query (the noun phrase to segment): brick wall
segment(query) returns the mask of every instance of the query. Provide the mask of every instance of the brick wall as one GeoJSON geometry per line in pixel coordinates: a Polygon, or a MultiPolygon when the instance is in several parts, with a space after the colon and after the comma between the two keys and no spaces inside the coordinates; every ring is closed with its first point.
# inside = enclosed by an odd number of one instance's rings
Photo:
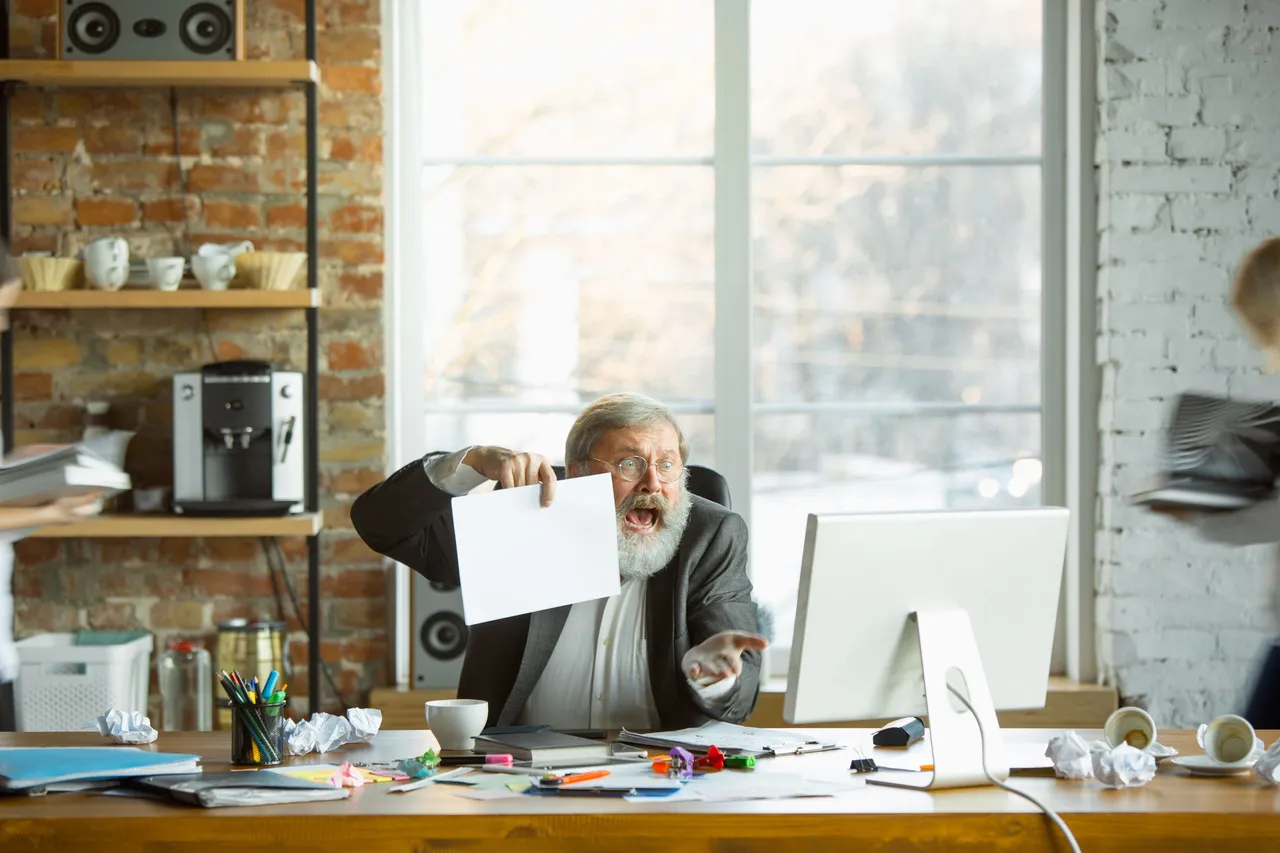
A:
{"type": "MultiPolygon", "coordinates": [[[[260,249],[304,249],[305,101],[301,91],[178,91],[178,170],[168,90],[18,91],[12,106],[15,244],[18,249],[74,252],[89,240],[108,233],[126,236],[136,258],[187,251],[202,242],[251,238],[260,249]]],[[[385,447],[382,329],[382,118],[378,0],[320,0],[319,48],[323,79],[320,113],[321,451],[324,654],[348,702],[385,679],[385,586],[380,561],[355,537],[349,521],[349,500],[383,474],[385,447]]],[[[304,313],[189,311],[85,312],[21,312],[15,317],[17,443],[78,437],[85,399],[108,398],[115,427],[137,430],[127,464],[138,486],[171,485],[171,375],[217,358],[262,358],[295,370],[306,366],[304,313]]],[[[216,621],[232,616],[272,618],[277,610],[265,562],[254,539],[26,541],[20,544],[15,580],[17,634],[84,628],[148,628],[160,645],[176,635],[213,636],[216,621]]],[[[248,59],[285,59],[305,56],[302,0],[248,0],[248,59]]],[[[12,21],[13,54],[22,57],[53,57],[56,0],[17,0],[12,21]]],[[[290,618],[297,670],[290,680],[292,695],[305,698],[307,646],[296,619],[290,618]]],[[[283,540],[293,579],[305,606],[305,541],[283,540]]]]}
{"type": "Polygon", "coordinates": [[[1224,302],[1232,270],[1249,246],[1280,231],[1277,171],[1280,161],[1280,3],[1262,0],[1101,0],[1097,7],[1099,42],[1099,358],[1104,370],[1101,424],[1100,524],[1097,559],[1099,649],[1104,674],[1118,685],[1123,698],[1150,708],[1161,726],[1194,725],[1213,714],[1240,710],[1255,667],[1275,632],[1267,605],[1272,573],[1272,549],[1227,549],[1208,544],[1189,531],[1127,504],[1126,500],[1155,470],[1160,432],[1172,394],[1191,389],[1270,399],[1280,398],[1280,379],[1259,374],[1258,361],[1224,302]]]}

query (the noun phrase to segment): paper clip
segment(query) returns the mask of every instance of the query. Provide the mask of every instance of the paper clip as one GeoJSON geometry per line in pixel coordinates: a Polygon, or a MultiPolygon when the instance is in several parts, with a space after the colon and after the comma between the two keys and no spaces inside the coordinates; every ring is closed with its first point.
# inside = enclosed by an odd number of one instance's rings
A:
{"type": "Polygon", "coordinates": [[[861,748],[855,748],[859,757],[852,760],[849,768],[851,772],[857,773],[876,772],[878,768],[874,760],[866,757],[861,748]]]}

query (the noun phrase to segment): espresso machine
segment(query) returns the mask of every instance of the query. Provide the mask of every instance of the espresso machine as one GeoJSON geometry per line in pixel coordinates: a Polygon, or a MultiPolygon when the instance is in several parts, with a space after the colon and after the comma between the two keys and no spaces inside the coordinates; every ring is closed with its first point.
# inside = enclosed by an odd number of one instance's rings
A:
{"type": "Polygon", "coordinates": [[[256,361],[227,361],[205,365],[200,371],[174,375],[173,431],[174,512],[191,516],[280,516],[305,509],[305,431],[303,427],[303,377],[300,372],[274,371],[269,363],[256,361]]]}

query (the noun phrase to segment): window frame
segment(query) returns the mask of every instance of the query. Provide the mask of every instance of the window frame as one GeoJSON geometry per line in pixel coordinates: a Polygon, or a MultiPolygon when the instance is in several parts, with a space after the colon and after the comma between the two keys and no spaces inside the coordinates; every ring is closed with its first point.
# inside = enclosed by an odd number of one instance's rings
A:
{"type": "MultiPolygon", "coordinates": [[[[800,157],[752,156],[750,108],[750,0],[714,0],[714,91],[716,118],[711,156],[633,157],[424,157],[415,154],[416,131],[423,119],[410,82],[417,70],[414,40],[422,10],[417,0],[382,0],[385,76],[387,247],[385,309],[387,317],[389,466],[391,471],[424,453],[426,445],[424,414],[482,411],[577,413],[574,407],[492,404],[427,406],[421,380],[426,344],[413,326],[422,309],[422,286],[405,274],[423,243],[416,237],[421,218],[416,179],[425,165],[708,166],[714,170],[716,359],[713,400],[685,403],[676,413],[715,413],[716,465],[736,497],[735,510],[750,524],[755,431],[739,427],[766,412],[811,413],[830,410],[830,404],[760,404],[754,400],[752,346],[752,178],[756,168],[822,165],[990,166],[1039,165],[1041,172],[1041,458],[1044,466],[1043,503],[1070,507],[1073,520],[1051,671],[1087,681],[1095,677],[1092,609],[1093,559],[1091,520],[1096,489],[1096,369],[1093,364],[1091,297],[1094,268],[1090,266],[1092,117],[1090,109],[1093,50],[1089,42],[1092,13],[1086,0],[1041,0],[1043,26],[1042,143],[1040,155],[961,155],[800,157]]],[[[394,657],[397,682],[407,683],[411,625],[408,568],[395,566],[394,657]]],[[[790,638],[776,638],[771,672],[785,671],[790,638]]],[[[920,411],[938,415],[938,406],[920,403],[920,411]]],[[[875,408],[849,402],[840,409],[875,408]]]]}

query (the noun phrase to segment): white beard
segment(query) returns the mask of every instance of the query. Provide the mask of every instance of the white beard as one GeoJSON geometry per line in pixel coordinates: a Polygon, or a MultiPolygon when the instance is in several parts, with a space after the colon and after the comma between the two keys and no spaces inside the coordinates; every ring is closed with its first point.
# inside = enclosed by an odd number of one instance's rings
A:
{"type": "MultiPolygon", "coordinates": [[[[624,580],[649,578],[658,573],[675,557],[687,525],[692,505],[692,498],[687,489],[682,489],[680,497],[675,504],[668,504],[658,509],[660,520],[657,532],[652,534],[641,534],[625,529],[625,516],[632,503],[629,498],[618,509],[619,528],[618,545],[619,572],[624,580]]],[[[665,503],[664,499],[659,495],[658,500],[665,503]]]]}

